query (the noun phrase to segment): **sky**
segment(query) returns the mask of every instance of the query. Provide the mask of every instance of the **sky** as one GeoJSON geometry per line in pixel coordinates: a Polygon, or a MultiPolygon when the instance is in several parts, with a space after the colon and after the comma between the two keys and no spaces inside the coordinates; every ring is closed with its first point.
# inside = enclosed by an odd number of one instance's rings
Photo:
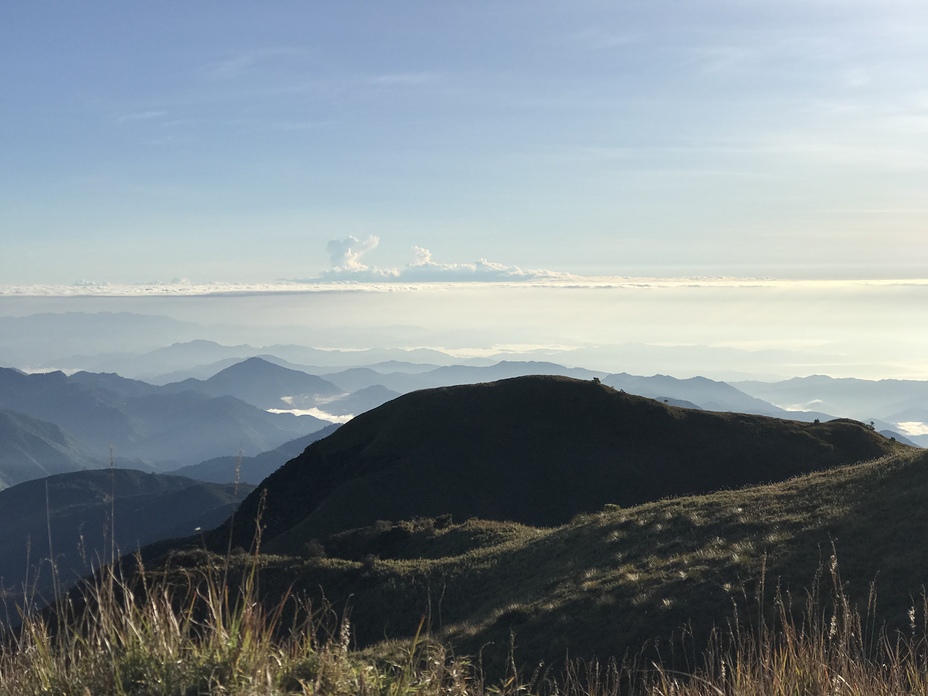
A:
{"type": "MultiPolygon", "coordinates": [[[[411,301],[378,315],[373,301],[353,301],[354,317],[372,317],[367,326],[428,325],[459,316],[484,345],[533,343],[542,326],[506,320],[489,339],[490,308],[503,302],[543,324],[550,305],[587,321],[546,335],[590,344],[627,339],[595,329],[603,308],[586,293],[595,286],[621,322],[654,306],[655,295],[636,291],[633,312],[613,279],[648,278],[639,288],[664,287],[653,279],[725,278],[723,301],[677,286],[658,314],[668,320],[639,324],[635,341],[698,345],[803,343],[864,345],[863,325],[878,324],[917,361],[926,336],[915,326],[923,318],[921,285],[903,282],[895,293],[856,280],[922,280],[928,268],[928,5],[921,0],[554,2],[200,2],[89,2],[0,3],[0,296],[146,295],[279,291],[295,281],[332,295],[371,283],[366,298],[445,284],[442,302],[421,310],[411,301]],[[795,281],[758,302],[735,278],[795,281]],[[820,305],[823,291],[840,331],[794,309],[820,305]],[[728,328],[711,334],[677,315],[728,328]],[[734,305],[754,307],[750,322],[731,314],[734,305]],[[795,313],[787,331],[781,312],[795,313]],[[812,285],[839,279],[848,286],[812,285]]],[[[325,320],[337,325],[344,308],[334,301],[325,320]]],[[[867,353],[871,368],[891,357],[867,353]]],[[[21,314],[25,308],[3,303],[0,310],[21,314]]]]}

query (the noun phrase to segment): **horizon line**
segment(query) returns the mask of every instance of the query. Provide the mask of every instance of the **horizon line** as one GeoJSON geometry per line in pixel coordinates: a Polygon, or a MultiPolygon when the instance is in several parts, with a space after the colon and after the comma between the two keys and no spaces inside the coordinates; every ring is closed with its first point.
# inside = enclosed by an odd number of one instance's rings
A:
{"type": "Polygon", "coordinates": [[[184,281],[133,283],[91,283],[83,281],[71,284],[50,283],[22,284],[0,284],[0,298],[22,297],[185,297],[218,295],[303,294],[333,292],[411,292],[433,289],[466,288],[548,288],[571,289],[630,289],[703,287],[724,288],[774,287],[791,288],[807,287],[828,288],[859,286],[927,286],[928,278],[797,278],[709,275],[692,276],[572,276],[557,278],[538,278],[519,280],[459,280],[403,281],[327,280],[248,282],[220,281],[194,282],[184,281]]]}

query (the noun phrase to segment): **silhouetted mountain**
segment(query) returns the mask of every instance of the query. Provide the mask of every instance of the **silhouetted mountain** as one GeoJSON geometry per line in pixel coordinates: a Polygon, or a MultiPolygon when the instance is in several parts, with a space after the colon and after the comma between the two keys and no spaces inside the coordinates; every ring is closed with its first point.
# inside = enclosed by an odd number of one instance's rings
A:
{"type": "Polygon", "coordinates": [[[446,386],[495,381],[516,377],[534,375],[553,375],[570,377],[585,380],[604,377],[604,373],[582,368],[569,368],[555,363],[532,361],[502,361],[486,367],[478,366],[456,365],[438,368],[423,375],[428,377],[434,386],[446,386]]]}
{"type": "Polygon", "coordinates": [[[111,445],[120,464],[137,462],[161,468],[172,468],[243,450],[248,454],[270,450],[293,438],[323,428],[328,423],[308,416],[298,417],[287,414],[271,414],[232,397],[212,397],[190,391],[179,393],[109,374],[78,373],[70,377],[59,373],[25,375],[14,370],[0,369],[0,406],[58,425],[85,443],[96,456],[108,459],[111,445]]]}
{"type": "Polygon", "coordinates": [[[798,412],[789,411],[740,391],[728,384],[701,377],[682,379],[661,375],[646,377],[624,373],[607,375],[601,372],[576,368],[569,368],[555,363],[503,361],[490,366],[444,366],[425,372],[398,372],[383,374],[370,368],[353,368],[336,373],[326,374],[325,378],[347,391],[354,391],[376,385],[384,386],[393,391],[403,393],[426,388],[486,382],[513,377],[537,374],[556,375],[586,379],[599,378],[606,384],[633,394],[664,400],[685,407],[692,406],[706,410],[747,413],[810,421],[816,420],[831,420],[832,416],[817,410],[798,412]]]}
{"type": "MultiPolygon", "coordinates": [[[[477,385],[433,389],[408,394],[353,419],[328,438],[315,443],[264,481],[259,488],[267,491],[266,538],[277,549],[382,519],[396,520],[450,514],[457,518],[476,517],[544,526],[563,524],[577,513],[600,509],[606,502],[628,506],[669,496],[697,493],[786,478],[796,474],[880,456],[900,446],[851,420],[812,424],[749,415],[685,410],[641,397],[621,393],[605,385],[562,377],[533,376],[477,385]]],[[[245,501],[236,532],[237,543],[248,544],[259,498],[257,492],[245,501]]]]}
{"type": "Polygon", "coordinates": [[[163,539],[192,534],[196,528],[209,529],[226,519],[240,500],[252,487],[243,484],[236,493],[233,486],[207,483],[181,477],[153,474],[123,469],[111,469],[68,473],[23,483],[0,491],[0,585],[14,591],[14,600],[30,597],[35,593],[47,600],[53,595],[53,580],[49,558],[54,558],[59,580],[65,587],[112,558],[113,549],[118,554],[130,553],[142,545],[163,539]]]}
{"type": "Polygon", "coordinates": [[[555,363],[531,361],[502,361],[488,366],[452,365],[439,367],[426,371],[412,371],[407,369],[384,374],[369,367],[363,368],[353,368],[339,372],[325,375],[326,379],[330,380],[347,391],[353,391],[376,385],[384,386],[393,391],[403,393],[426,388],[497,381],[501,379],[531,375],[558,375],[586,379],[605,376],[605,373],[579,368],[569,368],[555,363]]]}
{"type": "Polygon", "coordinates": [[[285,368],[258,357],[252,357],[231,366],[204,381],[190,379],[161,387],[167,391],[194,391],[214,396],[233,396],[262,409],[276,409],[299,408],[298,403],[314,402],[321,397],[331,397],[342,394],[342,389],[319,377],[296,370],[285,368]]]}
{"type": "Polygon", "coordinates": [[[195,465],[186,466],[168,473],[198,480],[220,483],[234,483],[236,476],[236,468],[239,468],[238,481],[253,484],[258,484],[286,462],[302,453],[308,445],[333,433],[339,428],[340,424],[332,424],[318,431],[290,441],[273,450],[249,457],[226,456],[211,459],[195,465]]]}
{"type": "Polygon", "coordinates": [[[655,397],[650,397],[663,403],[680,408],[689,408],[699,410],[706,410],[695,404],[689,401],[688,401],[671,397],[664,397],[659,396],[655,397]]]}
{"type": "Polygon", "coordinates": [[[61,473],[99,467],[103,462],[93,456],[87,448],[73,437],[62,431],[57,425],[8,410],[0,410],[0,490],[30,480],[61,473]]]}

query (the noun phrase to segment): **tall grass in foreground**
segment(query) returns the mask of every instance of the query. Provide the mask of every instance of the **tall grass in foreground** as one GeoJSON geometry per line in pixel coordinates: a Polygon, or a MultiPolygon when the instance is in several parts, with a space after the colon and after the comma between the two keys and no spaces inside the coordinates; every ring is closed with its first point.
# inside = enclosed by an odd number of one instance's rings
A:
{"type": "Polygon", "coordinates": [[[662,696],[850,694],[928,694],[925,601],[911,609],[909,634],[892,635],[870,624],[873,594],[864,613],[855,610],[844,594],[836,564],[832,558],[830,597],[813,591],[796,612],[785,597],[776,595],[769,607],[775,610],[773,618],[765,618],[761,590],[753,620],[735,617],[728,629],[714,632],[704,649],[694,650],[690,640],[687,667],[679,672],[650,657],[652,650],[622,661],[569,663],[564,669],[520,673],[513,664],[507,677],[489,684],[474,661],[459,658],[421,632],[387,659],[351,649],[348,621],[331,624],[331,619],[290,598],[269,610],[260,603],[257,590],[257,555],[239,587],[229,587],[221,563],[184,573],[185,583],[150,578],[140,571],[130,583],[110,569],[61,606],[55,618],[27,614],[20,629],[3,636],[0,652],[0,696],[58,694],[71,696],[138,695],[377,694],[386,696],[508,694],[611,695],[623,693],[662,696]]]}
{"type": "Polygon", "coordinates": [[[349,621],[332,622],[333,617],[290,598],[268,611],[257,597],[257,556],[239,588],[225,583],[228,571],[218,562],[202,570],[183,571],[183,584],[177,578],[152,580],[142,569],[128,582],[110,566],[95,581],[59,603],[55,616],[35,613],[23,616],[21,627],[0,633],[0,695],[19,696],[46,694],[85,696],[121,695],[270,694],[473,694],[469,664],[450,658],[442,647],[418,635],[403,652],[406,656],[393,662],[366,660],[351,650],[349,621]]]}
{"type": "Polygon", "coordinates": [[[919,602],[910,608],[908,634],[890,632],[875,622],[876,590],[872,584],[864,611],[854,607],[844,591],[836,557],[832,554],[824,583],[831,588],[830,597],[821,597],[819,590],[823,584],[820,576],[798,611],[794,609],[791,599],[776,591],[771,607],[765,606],[763,575],[754,604],[758,614],[752,620],[733,620],[726,631],[714,631],[698,658],[700,664],[687,675],[676,674],[658,664],[638,681],[640,693],[688,696],[757,694],[763,696],[810,695],[879,695],[928,694],[928,602],[923,591],[919,602]],[[765,618],[765,607],[774,609],[773,619],[765,618]]]}

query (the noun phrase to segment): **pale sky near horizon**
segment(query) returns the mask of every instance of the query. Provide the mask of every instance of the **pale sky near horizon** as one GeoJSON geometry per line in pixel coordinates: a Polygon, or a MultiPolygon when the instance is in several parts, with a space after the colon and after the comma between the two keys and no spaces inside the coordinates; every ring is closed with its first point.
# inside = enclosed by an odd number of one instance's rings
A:
{"type": "Polygon", "coordinates": [[[3,3],[0,7],[0,285],[171,282],[269,282],[279,279],[517,280],[562,274],[609,276],[750,276],[797,278],[922,278],[928,265],[928,3],[913,1],[516,2],[323,2],[3,3]]]}
{"type": "Polygon", "coordinates": [[[436,346],[476,354],[518,345],[524,356],[553,345],[565,361],[619,371],[725,374],[732,372],[928,377],[928,237],[928,4],[921,0],[800,0],[415,2],[90,2],[0,2],[0,314],[121,306],[145,313],[154,307],[208,324],[221,314],[250,327],[249,341],[296,340],[333,347],[436,346]],[[231,292],[231,299],[138,300],[231,292]],[[732,278],[785,279],[787,285],[742,283],[732,278]],[[861,279],[910,279],[894,285],[858,284],[861,279]]]}

